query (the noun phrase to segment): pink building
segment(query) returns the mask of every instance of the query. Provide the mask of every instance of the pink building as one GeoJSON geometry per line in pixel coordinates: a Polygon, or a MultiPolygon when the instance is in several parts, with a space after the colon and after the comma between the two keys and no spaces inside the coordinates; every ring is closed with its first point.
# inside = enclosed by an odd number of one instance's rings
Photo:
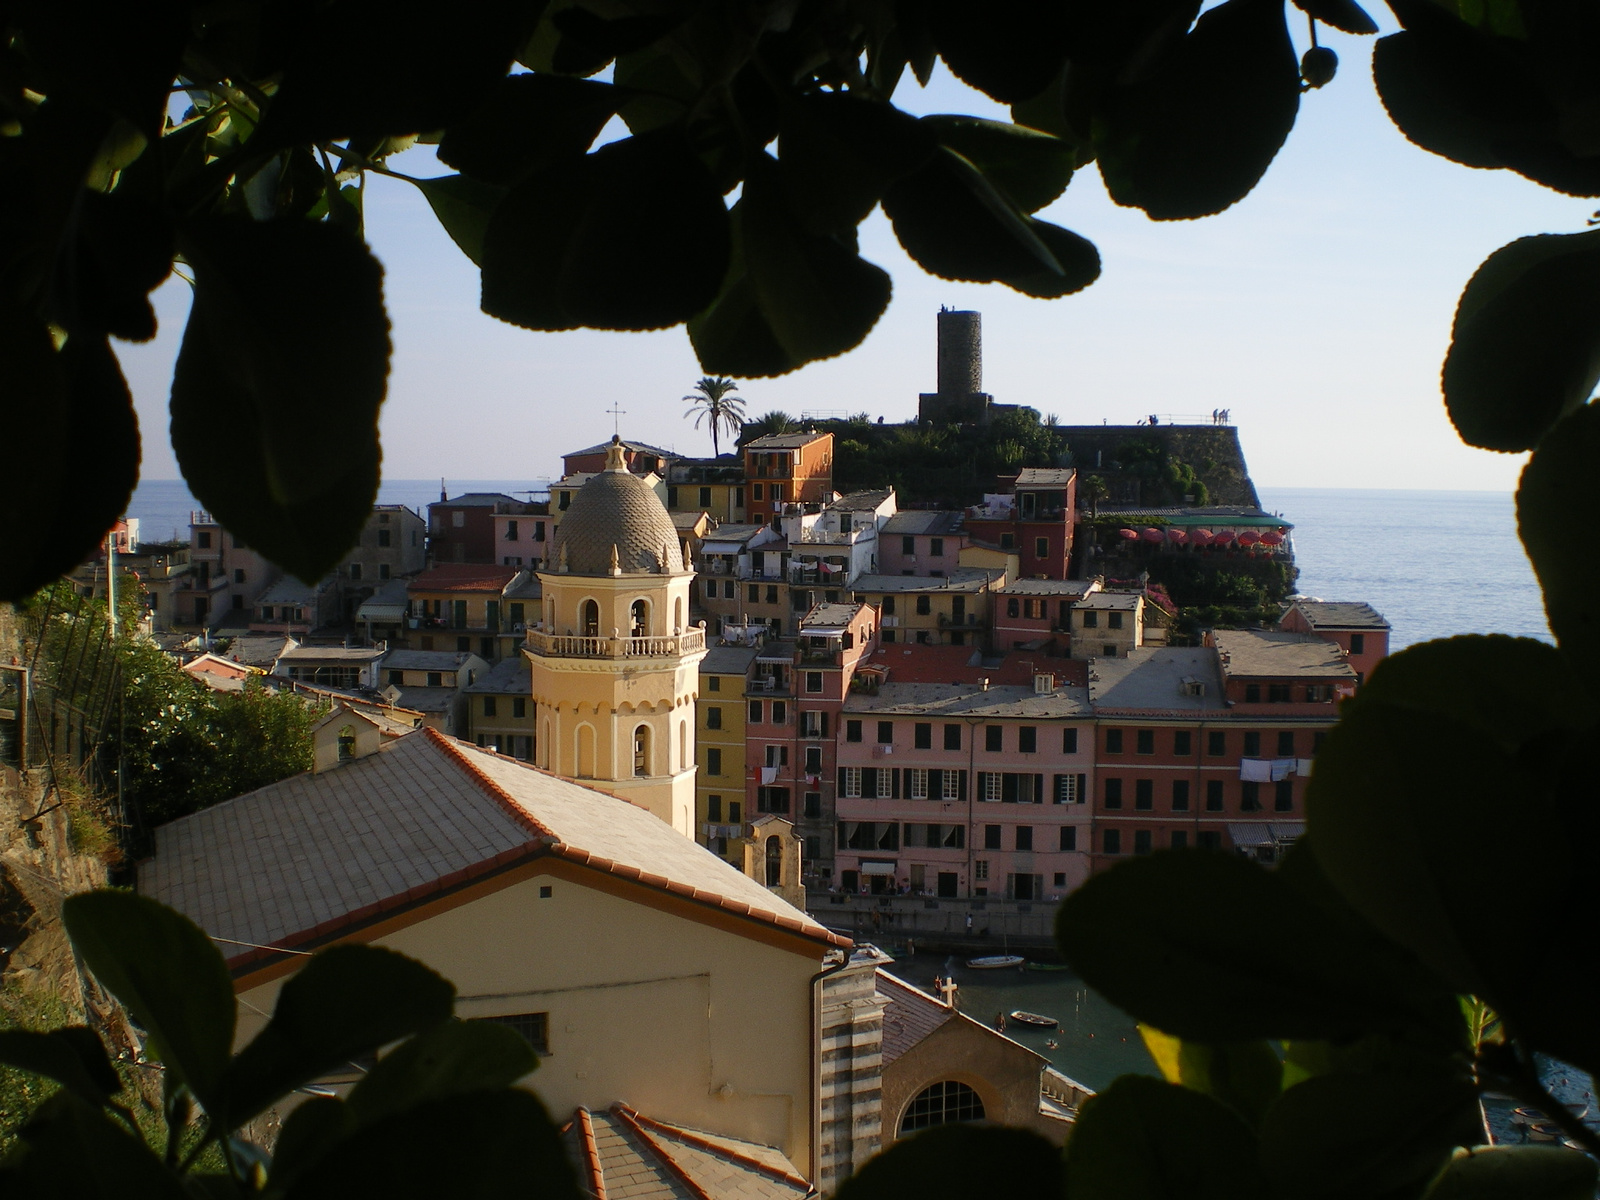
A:
{"type": "Polygon", "coordinates": [[[1038,650],[1055,655],[1068,656],[1071,652],[1072,613],[1075,605],[1101,586],[1098,580],[1019,579],[997,590],[993,600],[993,644],[997,651],[1020,649],[1038,650]]]}
{"type": "Polygon", "coordinates": [[[804,848],[804,870],[808,881],[825,886],[832,875],[835,810],[835,773],[840,715],[859,664],[876,649],[878,611],[869,605],[826,602],[812,607],[801,620],[795,640],[772,642],[758,650],[753,676],[747,690],[746,739],[746,813],[773,813],[793,821],[804,848]]]}
{"type": "Polygon", "coordinates": [[[1097,720],[1093,794],[1093,871],[1103,870],[1124,857],[1170,848],[1203,847],[1236,851],[1270,863],[1304,832],[1304,791],[1321,738],[1336,720],[1338,700],[1355,692],[1355,674],[1337,646],[1313,637],[1282,632],[1214,631],[1201,648],[1135,649],[1124,656],[1097,660],[1090,675],[1091,700],[1097,720]]]}
{"type": "Polygon", "coordinates": [[[1361,602],[1330,602],[1302,600],[1293,604],[1280,620],[1279,629],[1310,634],[1334,642],[1342,648],[1360,683],[1366,679],[1376,665],[1389,651],[1390,626],[1386,619],[1369,605],[1361,602]]]}
{"type": "Polygon", "coordinates": [[[886,682],[853,695],[845,706],[838,770],[837,873],[842,890],[884,894],[904,891],[948,898],[993,896],[1016,900],[1057,900],[1088,876],[1093,727],[1086,688],[1069,686],[1049,671],[1039,671],[1029,684],[886,682]]]}
{"type": "Polygon", "coordinates": [[[967,510],[966,529],[971,538],[1019,554],[1019,576],[1065,580],[1073,546],[1077,480],[1072,468],[1026,468],[1013,480],[1001,479],[1001,492],[987,498],[987,504],[967,510]]]}
{"type": "Polygon", "coordinates": [[[960,511],[900,511],[885,523],[879,535],[877,573],[893,575],[936,576],[946,575],[957,567],[959,550],[969,543],[964,530],[965,514],[960,511]]]}

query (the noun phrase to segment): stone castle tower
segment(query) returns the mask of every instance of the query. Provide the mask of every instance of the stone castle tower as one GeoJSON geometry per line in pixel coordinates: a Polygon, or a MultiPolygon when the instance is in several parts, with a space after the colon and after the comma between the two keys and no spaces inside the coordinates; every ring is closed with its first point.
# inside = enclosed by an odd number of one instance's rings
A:
{"type": "Polygon", "coordinates": [[[684,564],[677,533],[659,498],[626,467],[619,439],[613,439],[604,468],[581,487],[557,530],[549,569],[538,572],[543,588],[542,620],[528,633],[526,645],[537,723],[538,765],[560,776],[593,784],[645,808],[688,837],[693,837],[695,760],[694,705],[705,644],[704,628],[687,628],[693,572],[684,564]]]}
{"type": "Polygon", "coordinates": [[[936,425],[986,422],[991,414],[992,396],[982,391],[982,346],[981,313],[941,308],[937,316],[937,392],[919,395],[919,420],[936,425]]]}

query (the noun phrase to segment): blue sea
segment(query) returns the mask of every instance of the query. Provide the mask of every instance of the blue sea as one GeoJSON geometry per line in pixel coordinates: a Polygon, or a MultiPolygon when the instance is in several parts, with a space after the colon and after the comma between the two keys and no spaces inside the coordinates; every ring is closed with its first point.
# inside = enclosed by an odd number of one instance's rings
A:
{"type": "MultiPolygon", "coordinates": [[[[1537,582],[1516,535],[1513,499],[1511,493],[1262,488],[1263,506],[1292,522],[1300,591],[1325,600],[1366,601],[1385,615],[1393,629],[1391,649],[1453,634],[1494,632],[1549,639],[1537,582]]],[[[147,541],[186,536],[191,510],[199,507],[181,481],[150,481],[139,484],[128,514],[141,519],[141,536],[147,541]]],[[[388,480],[379,487],[379,502],[407,505],[426,516],[426,505],[439,499],[440,485],[436,480],[388,480]]],[[[517,496],[548,489],[548,479],[449,480],[448,492],[502,492],[517,496]]]]}

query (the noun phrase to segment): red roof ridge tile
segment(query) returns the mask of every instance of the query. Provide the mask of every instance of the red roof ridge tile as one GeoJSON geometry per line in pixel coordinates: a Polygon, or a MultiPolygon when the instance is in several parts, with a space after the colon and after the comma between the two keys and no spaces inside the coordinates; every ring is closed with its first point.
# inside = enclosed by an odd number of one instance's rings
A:
{"type": "Polygon", "coordinates": [[[714,1200],[698,1181],[694,1179],[639,1121],[634,1110],[619,1102],[611,1105],[611,1112],[627,1126],[649,1149],[661,1164],[698,1200],[714,1200]]]}
{"type": "Polygon", "coordinates": [[[464,744],[430,727],[424,727],[424,734],[449,757],[471,780],[514,819],[540,838],[558,840],[555,834],[519,805],[507,791],[477,768],[463,748],[464,744]]]}
{"type": "Polygon", "coordinates": [[[649,1129],[657,1130],[694,1146],[731,1159],[769,1176],[809,1191],[810,1183],[797,1174],[764,1162],[751,1155],[724,1145],[688,1129],[672,1126],[637,1112],[619,1102],[614,1108],[626,1109],[636,1123],[649,1129]]]}
{"type": "Polygon", "coordinates": [[[579,1126],[581,1136],[584,1161],[588,1176],[589,1187],[594,1200],[607,1200],[607,1192],[596,1138],[590,1113],[586,1107],[581,1106],[576,1110],[575,1119],[579,1126]]]}

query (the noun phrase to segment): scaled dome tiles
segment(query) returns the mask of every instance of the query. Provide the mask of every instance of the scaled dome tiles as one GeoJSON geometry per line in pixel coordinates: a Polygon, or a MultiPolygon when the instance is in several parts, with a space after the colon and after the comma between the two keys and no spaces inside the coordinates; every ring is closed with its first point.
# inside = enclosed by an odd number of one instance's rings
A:
{"type": "Polygon", "coordinates": [[[557,530],[553,556],[559,570],[578,575],[611,576],[615,566],[623,574],[683,573],[684,569],[678,535],[662,502],[646,483],[627,469],[619,443],[615,439],[608,451],[606,470],[596,474],[578,491],[557,530]]]}

